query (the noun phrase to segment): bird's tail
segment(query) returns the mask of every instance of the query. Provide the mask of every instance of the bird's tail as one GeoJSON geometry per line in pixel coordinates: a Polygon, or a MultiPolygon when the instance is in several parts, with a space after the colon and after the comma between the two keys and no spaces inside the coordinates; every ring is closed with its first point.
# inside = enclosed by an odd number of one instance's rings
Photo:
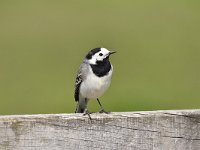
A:
{"type": "Polygon", "coordinates": [[[77,106],[75,112],[76,113],[84,113],[85,109],[87,109],[87,105],[88,99],[84,98],[80,99],[79,100],[77,103],[77,106]]]}

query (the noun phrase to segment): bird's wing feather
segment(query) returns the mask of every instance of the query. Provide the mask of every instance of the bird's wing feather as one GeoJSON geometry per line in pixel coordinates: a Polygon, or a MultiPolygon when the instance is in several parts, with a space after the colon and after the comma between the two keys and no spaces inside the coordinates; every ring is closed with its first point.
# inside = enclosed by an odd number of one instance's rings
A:
{"type": "Polygon", "coordinates": [[[81,83],[83,82],[86,77],[86,73],[88,72],[88,68],[86,63],[83,63],[80,67],[76,78],[75,85],[75,90],[74,95],[75,101],[79,101],[79,96],[81,83]]]}
{"type": "Polygon", "coordinates": [[[75,101],[79,101],[79,96],[80,86],[82,82],[82,80],[81,73],[79,73],[76,78],[75,85],[75,91],[74,95],[75,101]]]}

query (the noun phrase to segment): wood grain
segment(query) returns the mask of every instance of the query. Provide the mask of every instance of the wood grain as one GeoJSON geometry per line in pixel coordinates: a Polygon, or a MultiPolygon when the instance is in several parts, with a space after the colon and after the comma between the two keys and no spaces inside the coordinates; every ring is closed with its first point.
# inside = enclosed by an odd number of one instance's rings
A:
{"type": "Polygon", "coordinates": [[[89,150],[102,149],[109,150],[113,149],[134,150],[200,150],[200,110],[173,110],[169,111],[157,111],[135,112],[119,112],[108,114],[102,114],[96,113],[91,115],[92,120],[89,120],[88,117],[81,114],[52,114],[28,115],[0,116],[0,150],[33,150],[37,149],[46,150],[60,150],[71,149],[75,150],[84,149],[89,150]]]}

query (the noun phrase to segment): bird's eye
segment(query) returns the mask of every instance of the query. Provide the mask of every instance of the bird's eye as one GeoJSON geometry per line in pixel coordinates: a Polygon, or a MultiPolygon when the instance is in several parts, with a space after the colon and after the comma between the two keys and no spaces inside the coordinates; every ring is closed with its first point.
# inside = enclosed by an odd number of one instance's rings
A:
{"type": "Polygon", "coordinates": [[[99,56],[103,56],[103,54],[101,53],[99,53],[99,56]]]}

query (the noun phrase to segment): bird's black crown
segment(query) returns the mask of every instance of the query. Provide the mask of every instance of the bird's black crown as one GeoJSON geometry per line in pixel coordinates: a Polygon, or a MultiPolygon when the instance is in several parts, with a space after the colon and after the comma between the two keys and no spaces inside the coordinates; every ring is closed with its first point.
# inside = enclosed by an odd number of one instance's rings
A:
{"type": "Polygon", "coordinates": [[[86,59],[91,59],[93,55],[94,55],[100,51],[101,51],[101,48],[96,48],[92,49],[86,56],[86,59]]]}

